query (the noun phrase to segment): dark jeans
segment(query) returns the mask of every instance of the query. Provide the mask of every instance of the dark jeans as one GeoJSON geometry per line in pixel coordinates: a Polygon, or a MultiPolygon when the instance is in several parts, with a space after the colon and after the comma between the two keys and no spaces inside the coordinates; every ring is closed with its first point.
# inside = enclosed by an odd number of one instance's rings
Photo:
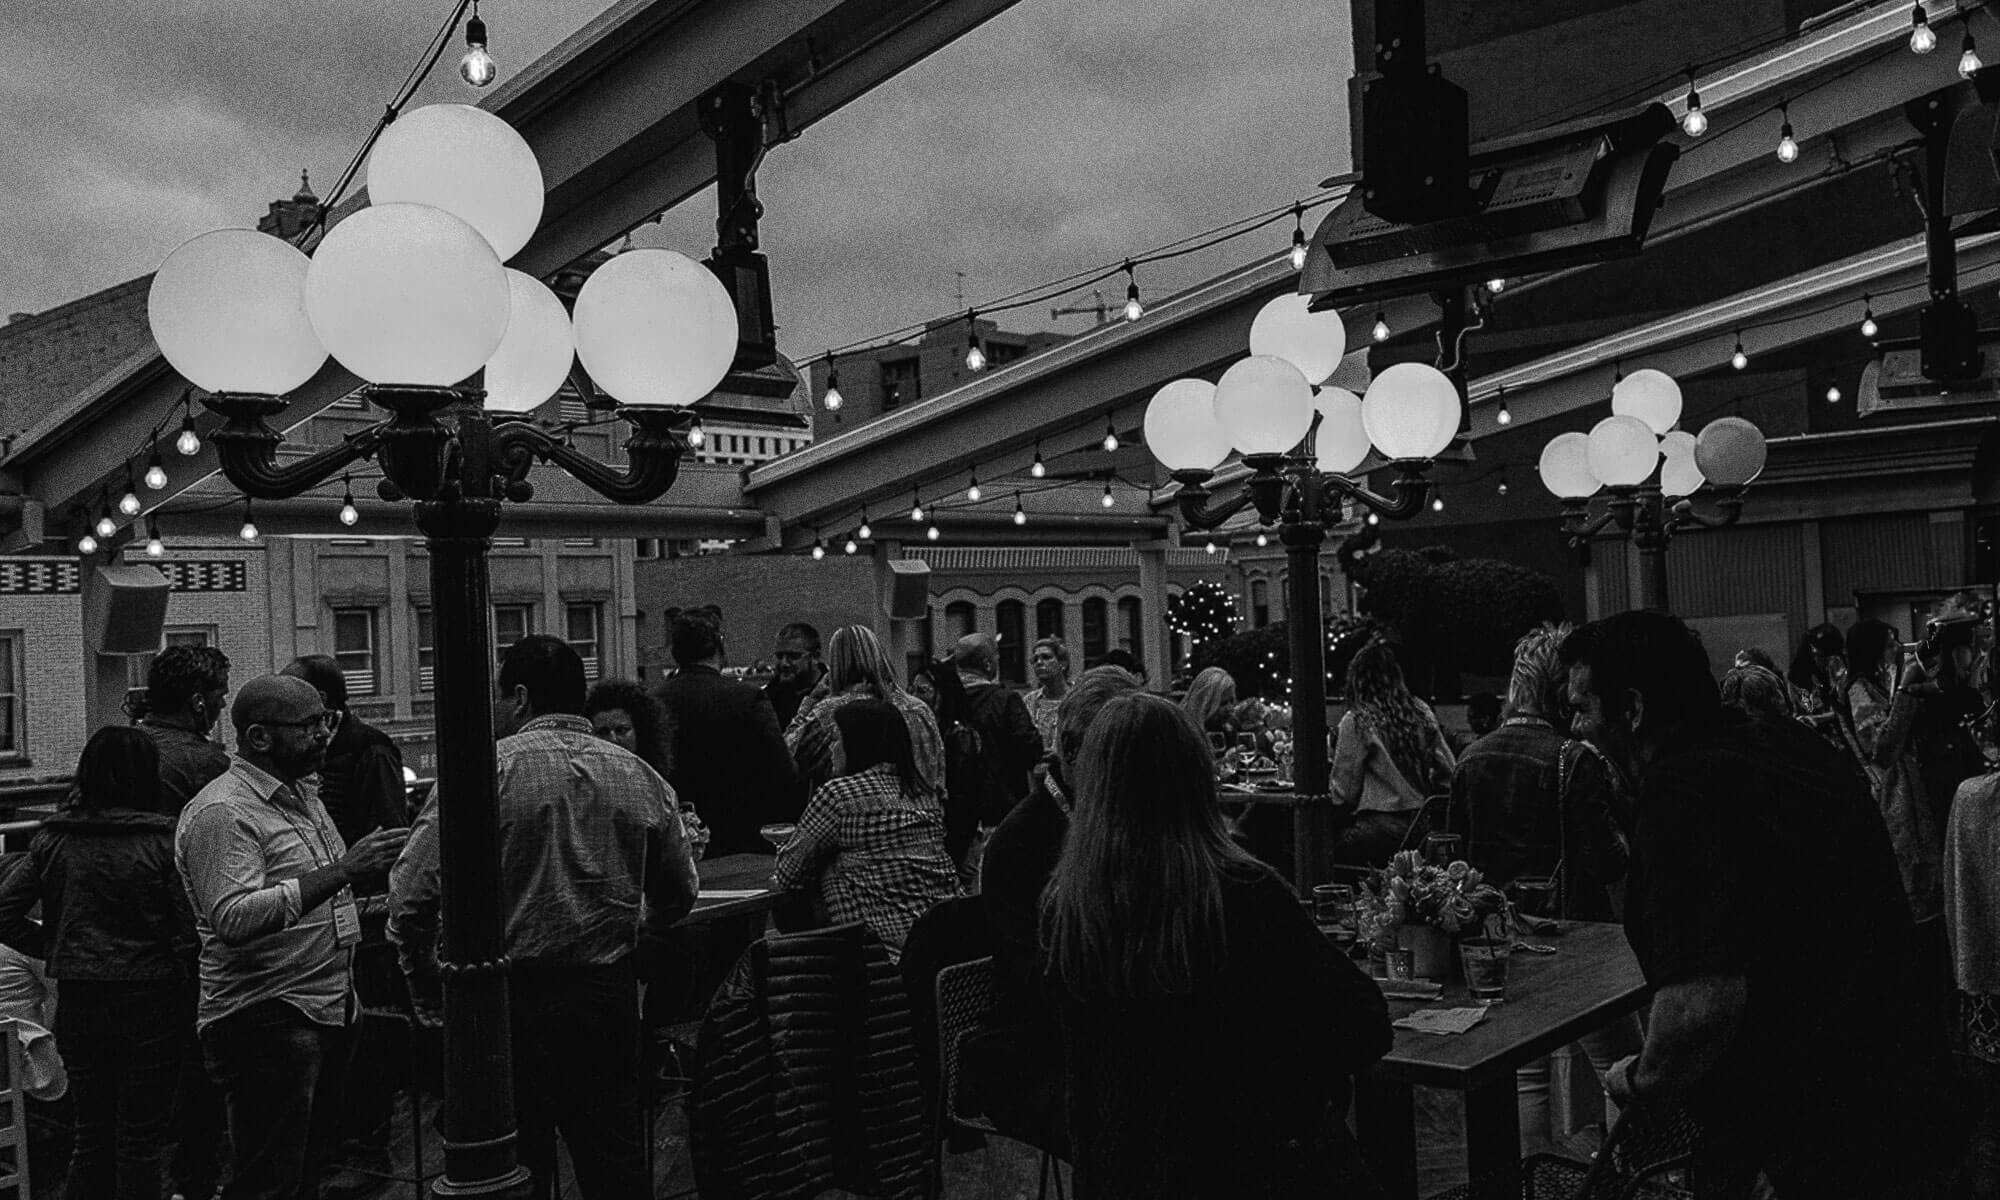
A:
{"type": "Polygon", "coordinates": [[[643,1118],[638,1079],[639,1030],[636,976],[629,956],[615,965],[561,968],[513,967],[510,987],[515,1100],[520,1162],[533,1174],[531,1197],[544,1200],[553,1195],[558,1131],[567,1147],[583,1200],[648,1200],[652,1191],[647,1174],[643,1118]]]}
{"type": "Polygon", "coordinates": [[[260,1002],[214,1022],[201,1033],[209,1071],[224,1091],[234,1162],[223,1200],[317,1200],[320,1175],[336,1143],[348,1032],[344,1027],[320,1025],[283,1000],[260,1002]]]}
{"type": "Polygon", "coordinates": [[[178,1033],[177,1046],[179,1061],[177,1084],[172,1104],[171,1139],[174,1147],[168,1170],[172,1189],[192,1200],[211,1200],[222,1175],[226,1114],[222,1090],[208,1074],[201,1042],[196,1033],[193,1015],[200,985],[191,980],[186,986],[189,1017],[178,1033]]]}
{"type": "Polygon", "coordinates": [[[195,1020],[194,995],[183,981],[123,982],[63,980],[54,1031],[69,1075],[75,1133],[65,1195],[73,1200],[159,1200],[163,1195],[163,1164],[184,1041],[195,1020]]]}

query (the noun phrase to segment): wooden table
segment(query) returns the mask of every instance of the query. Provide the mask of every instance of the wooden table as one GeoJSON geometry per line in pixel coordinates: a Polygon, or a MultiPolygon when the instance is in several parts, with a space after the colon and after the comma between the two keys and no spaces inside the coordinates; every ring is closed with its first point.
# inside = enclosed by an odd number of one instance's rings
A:
{"type": "MultiPolygon", "coordinates": [[[[1519,1132],[1515,1070],[1616,1018],[1638,1011],[1647,997],[1643,976],[1618,924],[1572,922],[1561,935],[1525,939],[1558,947],[1557,955],[1513,953],[1506,1002],[1491,1006],[1486,1018],[1464,1035],[1431,1035],[1398,1028],[1391,1053],[1356,1080],[1356,1128],[1370,1164],[1392,1197],[1417,1197],[1415,1118],[1412,1087],[1424,1086],[1465,1092],[1467,1166],[1480,1196],[1519,1198],[1519,1132]]],[[[1388,1001],[1392,1021],[1425,1007],[1460,1007],[1470,1004],[1462,984],[1449,984],[1439,1001],[1388,1001]]]]}
{"type": "Polygon", "coordinates": [[[734,917],[761,914],[778,907],[785,894],[773,883],[774,855],[744,853],[703,860],[697,864],[701,890],[689,915],[682,919],[682,924],[712,922],[734,917]],[[711,892],[755,892],[746,896],[716,896],[711,892]]]}

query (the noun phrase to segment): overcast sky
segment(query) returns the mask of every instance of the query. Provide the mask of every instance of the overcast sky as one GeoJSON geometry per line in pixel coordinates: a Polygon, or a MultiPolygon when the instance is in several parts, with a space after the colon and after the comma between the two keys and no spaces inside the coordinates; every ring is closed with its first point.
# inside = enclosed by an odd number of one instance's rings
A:
{"type": "MultiPolygon", "coordinates": [[[[1319,180],[1348,166],[1345,82],[1353,69],[1343,0],[1026,0],[772,152],[760,173],[763,249],[772,262],[781,347],[798,358],[960,309],[958,270],[970,305],[1090,268],[1313,194],[1319,180]]],[[[452,5],[450,0],[344,0],[312,6],[286,0],[3,0],[0,20],[0,142],[9,152],[0,184],[0,312],[40,311],[148,272],[180,241],[215,227],[249,225],[308,168],[323,196],[452,5]]],[[[503,72],[524,65],[609,6],[608,0],[485,0],[482,7],[503,72]]],[[[1145,292],[1156,297],[1289,244],[1288,222],[1214,251],[1140,271],[1145,292]]],[[[703,256],[713,242],[713,192],[692,198],[635,240],[703,256]]],[[[457,79],[453,48],[416,101],[476,102],[479,95],[457,79]]],[[[1007,327],[1082,330],[1088,317],[1051,322],[1045,309],[1004,317],[1007,327]]],[[[1123,302],[1122,279],[1103,284],[1108,303],[1123,302]]]]}

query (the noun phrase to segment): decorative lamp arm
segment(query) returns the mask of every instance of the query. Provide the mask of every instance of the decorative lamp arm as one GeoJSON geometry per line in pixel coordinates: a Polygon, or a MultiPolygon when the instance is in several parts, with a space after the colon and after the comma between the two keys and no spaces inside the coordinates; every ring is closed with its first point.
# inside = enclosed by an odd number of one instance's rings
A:
{"type": "Polygon", "coordinates": [[[203,399],[203,405],[224,418],[226,423],[211,435],[225,476],[243,493],[256,498],[279,499],[294,497],[338,474],[349,465],[374,454],[390,421],[383,421],[344,436],[341,443],[323,448],[304,458],[281,464],[276,452],[284,437],[267,424],[266,418],[282,413],[289,404],[283,396],[242,393],[217,393],[203,399]]]}
{"type": "Polygon", "coordinates": [[[1612,509],[1608,508],[1593,518],[1590,514],[1590,498],[1568,498],[1562,501],[1562,528],[1569,537],[1569,544],[1572,549],[1581,548],[1611,523],[1616,515],[1612,509]]]}
{"type": "Polygon", "coordinates": [[[532,487],[524,477],[533,459],[551,462],[605,498],[621,504],[643,504],[665,494],[676,482],[684,444],[680,431],[691,423],[692,415],[681,409],[645,409],[626,407],[620,414],[636,428],[625,444],[630,465],[621,471],[576,450],[547,432],[524,422],[508,422],[493,430],[495,467],[508,478],[507,497],[518,501],[532,496],[532,487]]]}
{"type": "Polygon", "coordinates": [[[1716,511],[1711,514],[1696,511],[1692,499],[1682,498],[1673,505],[1668,527],[1675,530],[1686,527],[1721,528],[1731,526],[1739,521],[1742,511],[1746,486],[1740,486],[1714,488],[1716,511]]]}
{"type": "Polygon", "coordinates": [[[1180,486],[1176,498],[1183,521],[1193,528],[1209,530],[1220,526],[1252,503],[1252,498],[1246,489],[1230,499],[1212,507],[1207,502],[1211,496],[1204,485],[1213,473],[1209,471],[1183,470],[1173,472],[1172,477],[1180,486]]]}
{"type": "MultiPolygon", "coordinates": [[[[1388,497],[1378,494],[1346,476],[1336,475],[1321,476],[1324,487],[1322,507],[1330,510],[1342,497],[1351,497],[1366,507],[1386,518],[1394,520],[1408,519],[1421,511],[1427,499],[1431,485],[1425,474],[1433,464],[1428,460],[1394,460],[1390,465],[1397,474],[1388,497]]],[[[1322,523],[1332,523],[1338,512],[1321,512],[1322,523]]]]}

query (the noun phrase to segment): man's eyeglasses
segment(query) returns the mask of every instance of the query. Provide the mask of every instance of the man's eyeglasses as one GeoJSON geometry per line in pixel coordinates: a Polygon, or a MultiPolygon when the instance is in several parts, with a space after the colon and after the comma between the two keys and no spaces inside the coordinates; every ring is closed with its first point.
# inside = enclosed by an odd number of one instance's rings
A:
{"type": "Polygon", "coordinates": [[[338,726],[340,714],[334,711],[328,711],[314,716],[294,721],[262,720],[255,723],[269,727],[284,727],[301,729],[309,733],[316,730],[323,730],[331,734],[338,726]]]}
{"type": "Polygon", "coordinates": [[[802,660],[809,656],[803,651],[775,651],[773,657],[776,661],[787,662],[802,660]]]}

